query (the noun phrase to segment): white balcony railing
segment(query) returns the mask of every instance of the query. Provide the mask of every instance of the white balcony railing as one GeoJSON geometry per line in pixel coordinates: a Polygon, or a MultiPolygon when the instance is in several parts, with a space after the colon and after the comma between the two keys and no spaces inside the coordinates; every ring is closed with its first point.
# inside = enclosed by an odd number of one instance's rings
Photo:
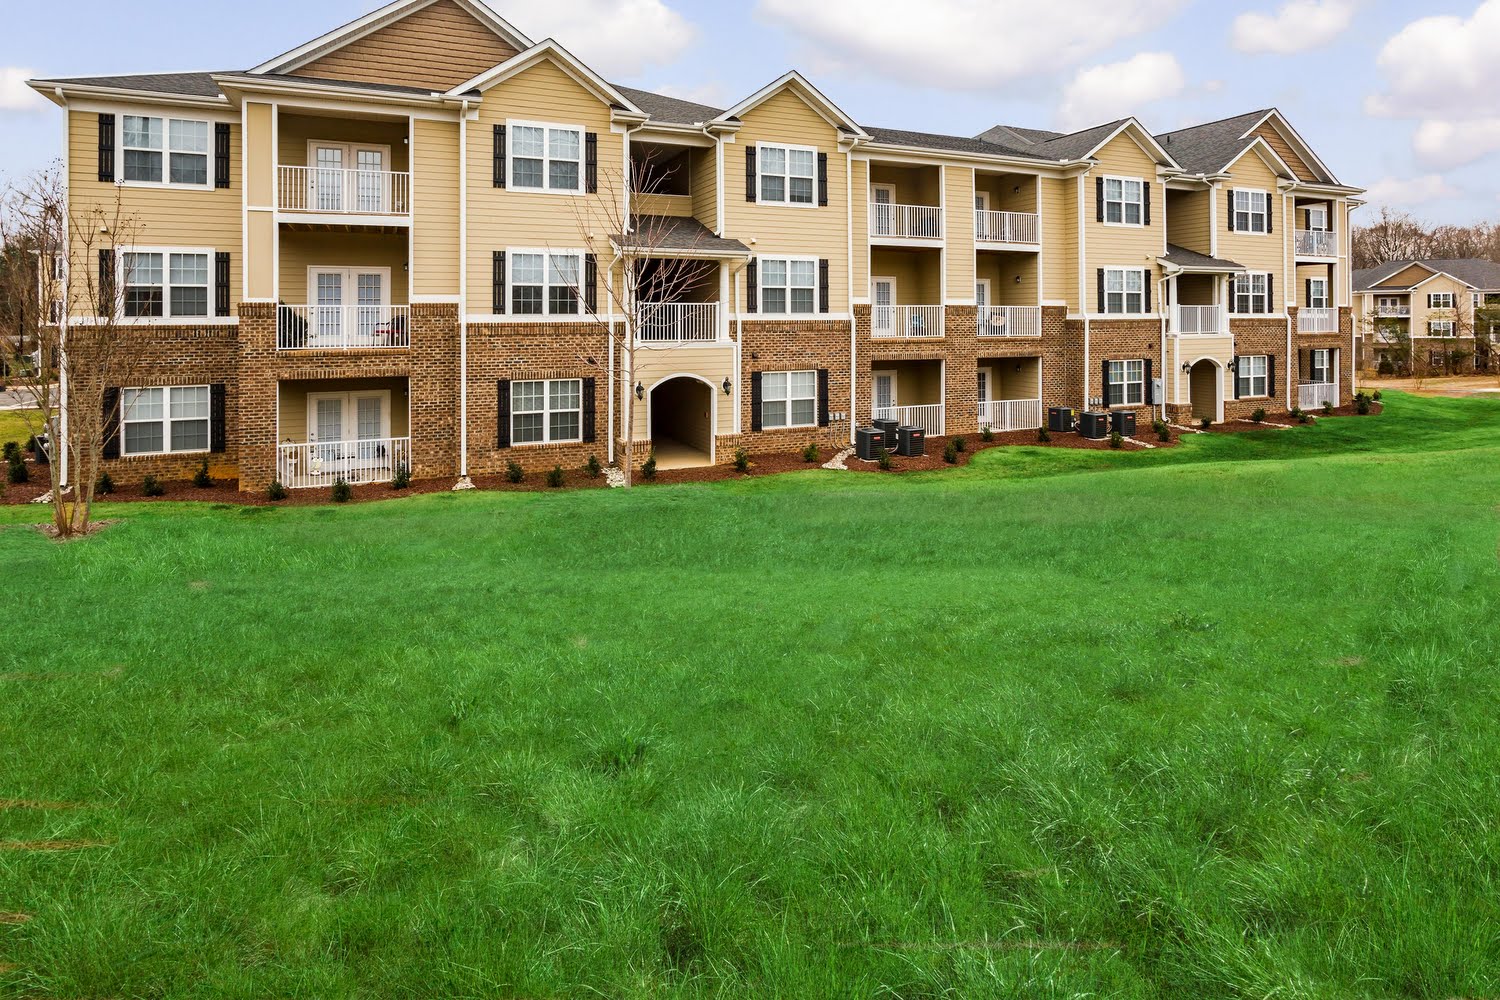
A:
{"type": "Polygon", "coordinates": [[[281,305],[277,311],[277,346],[279,351],[376,349],[397,349],[410,347],[410,306],[387,306],[340,305],[334,306],[281,305]]]}
{"type": "Polygon", "coordinates": [[[338,442],[284,444],[278,446],[277,481],[290,490],[333,486],[340,479],[352,485],[393,481],[397,469],[410,470],[411,438],[383,438],[338,442]]]}
{"type": "Polygon", "coordinates": [[[1015,400],[993,400],[978,404],[978,425],[982,431],[986,427],[996,432],[1035,430],[1043,425],[1042,403],[1040,399],[1019,399],[1015,400]]]}
{"type": "Polygon", "coordinates": [[[1173,310],[1173,333],[1180,335],[1215,335],[1224,333],[1222,322],[1224,314],[1222,307],[1215,305],[1176,305],[1173,310]]]}
{"type": "Polygon", "coordinates": [[[719,340],[718,303],[643,303],[640,312],[640,327],[637,334],[637,342],[664,344],[714,342],[719,340]]]}
{"type": "Polygon", "coordinates": [[[1033,213],[1022,213],[991,211],[976,211],[975,216],[976,241],[981,242],[1039,244],[1039,216],[1033,213]]]}
{"type": "Polygon", "coordinates": [[[1041,308],[1036,306],[982,306],[978,308],[976,330],[978,337],[1041,337],[1041,308]]]}
{"type": "Polygon", "coordinates": [[[1332,257],[1337,255],[1337,243],[1336,234],[1332,232],[1315,230],[1297,230],[1295,234],[1295,253],[1304,256],[1332,257]]]}
{"type": "Polygon", "coordinates": [[[1331,308],[1300,308],[1298,312],[1298,333],[1309,334],[1337,333],[1339,329],[1338,310],[1331,308]]]}
{"type": "Polygon", "coordinates": [[[281,165],[278,169],[278,210],[289,212],[352,215],[403,216],[410,214],[410,174],[403,172],[342,169],[281,165]]]}
{"type": "Polygon", "coordinates": [[[941,240],[944,235],[943,210],[939,207],[882,203],[870,204],[870,235],[875,238],[941,240]]]}
{"type": "Polygon", "coordinates": [[[1405,305],[1384,304],[1376,306],[1376,316],[1382,318],[1401,318],[1410,317],[1411,313],[1411,308],[1409,304],[1405,305]]]}
{"type": "Polygon", "coordinates": [[[1336,407],[1338,403],[1338,386],[1334,383],[1314,383],[1299,385],[1299,406],[1303,411],[1320,410],[1327,401],[1336,407]]]}
{"type": "Polygon", "coordinates": [[[879,339],[902,338],[918,338],[923,339],[944,337],[944,311],[942,306],[931,305],[909,306],[878,306],[872,306],[872,337],[879,339]]]}
{"type": "Polygon", "coordinates": [[[945,434],[944,404],[925,404],[910,406],[874,407],[872,419],[896,420],[901,426],[914,426],[922,429],[928,437],[941,436],[945,434]]]}

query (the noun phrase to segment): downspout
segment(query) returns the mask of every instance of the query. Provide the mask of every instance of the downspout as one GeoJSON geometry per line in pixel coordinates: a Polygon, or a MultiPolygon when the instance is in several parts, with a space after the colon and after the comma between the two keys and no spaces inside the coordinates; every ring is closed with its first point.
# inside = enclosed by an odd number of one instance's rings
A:
{"type": "MultiPolygon", "coordinates": [[[[55,94],[64,111],[63,128],[65,167],[63,171],[64,201],[65,208],[61,218],[64,267],[63,291],[66,292],[59,320],[58,364],[59,370],[57,441],[51,443],[53,456],[60,456],[61,464],[59,479],[59,488],[67,487],[69,479],[68,399],[68,370],[66,346],[69,313],[72,306],[71,281],[70,176],[70,112],[63,88],[57,87],[55,94]]],[[[44,368],[46,360],[39,341],[39,369],[44,368]]]]}
{"type": "Polygon", "coordinates": [[[609,301],[607,321],[608,325],[607,430],[607,463],[614,466],[616,459],[615,406],[617,389],[616,385],[615,362],[616,345],[614,275],[624,255],[623,251],[618,248],[606,274],[606,288],[609,301]]]}
{"type": "MultiPolygon", "coordinates": [[[[739,276],[749,264],[749,258],[740,261],[730,274],[730,282],[734,298],[734,310],[736,331],[733,339],[734,347],[734,386],[737,400],[743,400],[743,323],[739,309],[740,303],[739,276]]],[[[737,404],[734,411],[733,432],[737,437],[743,433],[743,404],[737,404]]]]}
{"type": "Polygon", "coordinates": [[[469,100],[465,99],[461,101],[460,130],[460,157],[459,277],[460,281],[459,307],[460,357],[460,475],[454,491],[470,490],[475,488],[469,476],[468,461],[468,391],[467,298],[468,280],[467,241],[468,170],[467,157],[469,100]]]}
{"type": "Polygon", "coordinates": [[[1175,301],[1169,302],[1166,296],[1166,291],[1170,281],[1181,271],[1180,267],[1168,271],[1168,265],[1163,261],[1162,276],[1159,280],[1159,293],[1158,301],[1163,307],[1159,322],[1161,331],[1160,340],[1160,355],[1163,370],[1160,374],[1162,389],[1157,404],[1159,408],[1158,416],[1164,423],[1166,420],[1166,400],[1169,368],[1165,351],[1168,321],[1171,310],[1176,307],[1175,301]]]}
{"type": "Polygon", "coordinates": [[[847,230],[846,235],[847,257],[846,298],[849,315],[850,339],[850,408],[848,416],[849,432],[849,443],[854,444],[856,440],[857,416],[857,323],[854,312],[854,283],[853,216],[854,196],[852,176],[852,152],[854,147],[852,144],[850,150],[845,153],[846,173],[847,230]]]}

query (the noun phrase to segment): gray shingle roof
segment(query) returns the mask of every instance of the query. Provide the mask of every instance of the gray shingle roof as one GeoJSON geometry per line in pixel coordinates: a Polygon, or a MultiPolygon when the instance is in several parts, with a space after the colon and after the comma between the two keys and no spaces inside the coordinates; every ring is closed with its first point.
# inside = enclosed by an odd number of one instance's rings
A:
{"type": "MultiPolygon", "coordinates": [[[[1353,275],[1354,290],[1359,291],[1375,290],[1385,280],[1414,264],[1420,264],[1430,269],[1450,275],[1480,290],[1491,291],[1500,290],[1500,263],[1481,259],[1422,259],[1392,261],[1374,268],[1356,270],[1353,275]]],[[[1398,291],[1413,287],[1413,285],[1385,285],[1386,290],[1398,291]]]]}
{"type": "Polygon", "coordinates": [[[1229,271],[1245,271],[1244,266],[1235,262],[1210,256],[1172,244],[1167,244],[1167,253],[1162,259],[1179,266],[1191,269],[1229,271]]]}
{"type": "Polygon", "coordinates": [[[1113,132],[1120,128],[1128,119],[1122,119],[1070,134],[1062,135],[1036,144],[1030,148],[1031,154],[1054,160],[1076,160],[1085,157],[1091,152],[1113,132]]]}
{"type": "Polygon", "coordinates": [[[193,72],[189,73],[147,74],[45,79],[36,81],[41,83],[121,90],[129,90],[176,96],[201,97],[215,98],[220,96],[219,87],[212,81],[213,72],[193,72]]]}
{"type": "Polygon", "coordinates": [[[669,123],[694,125],[714,120],[722,114],[721,110],[705,105],[668,96],[618,85],[614,85],[617,90],[653,119],[669,123]]]}
{"type": "Polygon", "coordinates": [[[616,245],[669,253],[684,252],[709,255],[746,256],[750,255],[750,249],[738,240],[720,238],[696,219],[670,216],[641,216],[636,219],[638,228],[636,233],[613,236],[612,240],[616,245]]]}
{"type": "Polygon", "coordinates": [[[1260,110],[1160,135],[1156,138],[1188,173],[1214,174],[1219,172],[1255,141],[1241,137],[1269,112],[1260,110]]]}
{"type": "Polygon", "coordinates": [[[1035,153],[984,139],[864,126],[866,132],[877,142],[926,149],[995,155],[1004,155],[1037,158],[1035,153]]]}
{"type": "MultiPolygon", "coordinates": [[[[1356,269],[1352,276],[1354,290],[1359,291],[1369,290],[1388,278],[1416,262],[1412,260],[1395,260],[1372,268],[1356,269]]],[[[1394,289],[1402,286],[1387,286],[1394,289]]]]}

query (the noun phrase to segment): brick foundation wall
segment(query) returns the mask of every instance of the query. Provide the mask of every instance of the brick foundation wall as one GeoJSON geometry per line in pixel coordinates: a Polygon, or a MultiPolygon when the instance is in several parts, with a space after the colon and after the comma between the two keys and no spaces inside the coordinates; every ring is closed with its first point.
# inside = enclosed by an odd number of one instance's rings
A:
{"type": "MultiPolygon", "coordinates": [[[[1226,391],[1225,420],[1248,419],[1257,409],[1264,409],[1269,413],[1284,413],[1288,410],[1287,399],[1288,379],[1296,379],[1295,358],[1288,362],[1286,351],[1286,321],[1281,319],[1240,319],[1230,318],[1236,356],[1265,355],[1275,358],[1274,385],[1269,387],[1268,397],[1235,399],[1232,381],[1226,391]]],[[[1180,422],[1191,421],[1191,413],[1188,412],[1180,422]]]]}
{"type": "MultiPolygon", "coordinates": [[[[840,448],[851,440],[849,420],[833,421],[829,427],[753,430],[751,376],[755,372],[799,371],[825,369],[829,372],[829,414],[849,413],[851,377],[850,364],[850,328],[848,320],[745,320],[741,327],[742,344],[739,382],[740,436],[719,435],[716,446],[718,464],[732,464],[734,451],[741,446],[752,453],[802,450],[809,443],[840,448]]],[[[867,408],[868,396],[861,396],[861,409],[867,408]]]]}
{"type": "MultiPolygon", "coordinates": [[[[1150,379],[1166,378],[1165,363],[1161,353],[1162,329],[1160,320],[1097,320],[1090,323],[1088,373],[1088,395],[1092,400],[1102,397],[1103,365],[1105,361],[1147,360],[1151,362],[1150,379]]],[[[1154,405],[1112,407],[1111,411],[1135,412],[1139,433],[1150,427],[1158,411],[1154,405]]]]}

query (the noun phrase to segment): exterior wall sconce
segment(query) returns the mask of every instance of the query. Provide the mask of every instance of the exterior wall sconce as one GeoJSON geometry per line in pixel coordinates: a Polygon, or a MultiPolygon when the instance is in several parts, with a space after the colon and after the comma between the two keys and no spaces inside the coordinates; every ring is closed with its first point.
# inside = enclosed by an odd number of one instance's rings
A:
{"type": "Polygon", "coordinates": [[[644,400],[645,393],[645,389],[642,383],[638,382],[635,387],[635,393],[637,400],[644,400]]]}
{"type": "Polygon", "coordinates": [[[729,378],[726,377],[722,384],[723,393],[727,396],[732,394],[732,383],[729,378]]]}
{"type": "Polygon", "coordinates": [[[1232,373],[1237,373],[1237,360],[1231,360],[1226,366],[1228,371],[1232,373]]]}

